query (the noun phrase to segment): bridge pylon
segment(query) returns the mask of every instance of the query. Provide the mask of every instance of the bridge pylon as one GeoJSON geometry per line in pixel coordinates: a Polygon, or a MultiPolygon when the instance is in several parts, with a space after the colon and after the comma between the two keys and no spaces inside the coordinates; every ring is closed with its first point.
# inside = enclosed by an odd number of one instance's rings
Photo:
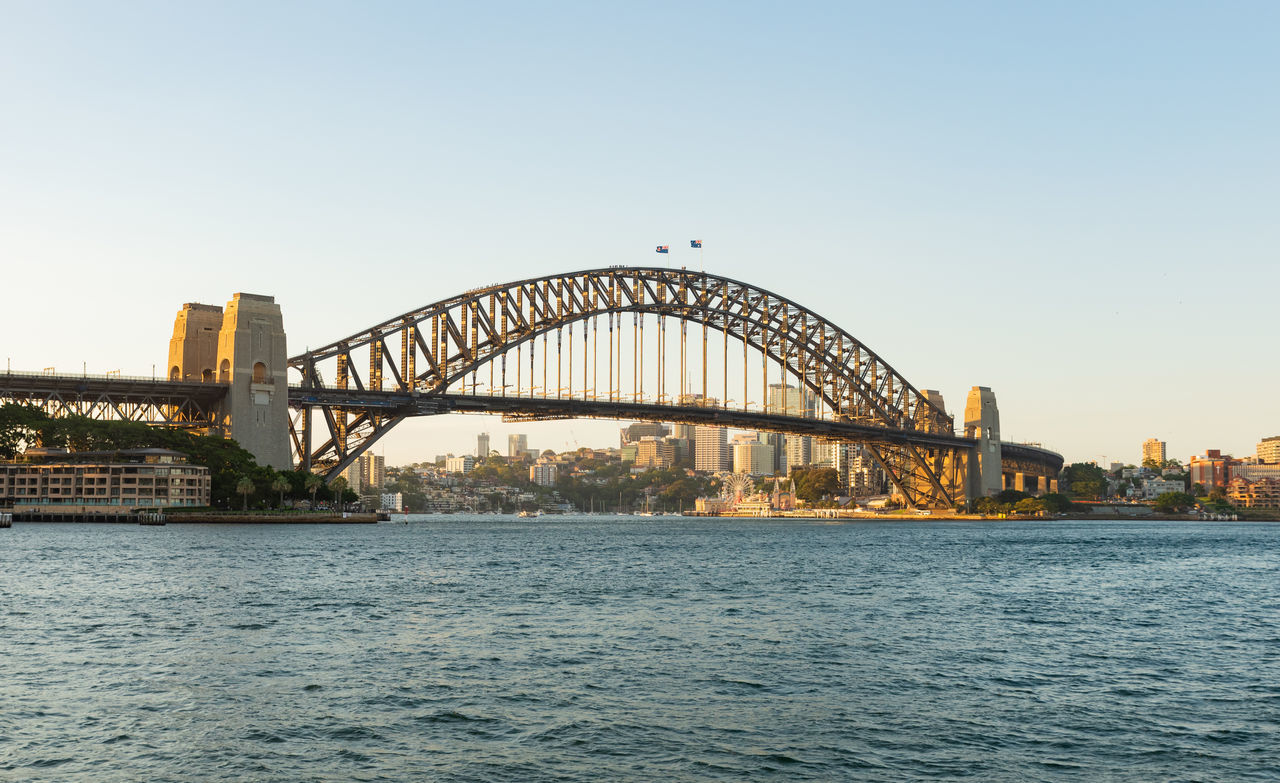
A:
{"type": "Polygon", "coordinates": [[[287,346],[280,307],[271,296],[236,293],[226,308],[187,302],[177,315],[169,350],[169,380],[225,384],[227,389],[215,417],[217,433],[233,438],[261,464],[282,470],[290,469],[287,346]]]}

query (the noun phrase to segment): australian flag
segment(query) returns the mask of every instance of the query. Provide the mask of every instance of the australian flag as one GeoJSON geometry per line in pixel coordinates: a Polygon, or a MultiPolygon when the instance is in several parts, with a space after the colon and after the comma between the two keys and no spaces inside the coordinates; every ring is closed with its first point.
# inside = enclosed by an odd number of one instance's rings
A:
{"type": "Polygon", "coordinates": [[[702,240],[699,239],[695,240],[690,240],[690,247],[696,249],[702,249],[702,240]]]}
{"type": "Polygon", "coordinates": [[[658,253],[665,254],[669,253],[669,246],[665,245],[660,246],[656,246],[656,252],[658,253]]]}

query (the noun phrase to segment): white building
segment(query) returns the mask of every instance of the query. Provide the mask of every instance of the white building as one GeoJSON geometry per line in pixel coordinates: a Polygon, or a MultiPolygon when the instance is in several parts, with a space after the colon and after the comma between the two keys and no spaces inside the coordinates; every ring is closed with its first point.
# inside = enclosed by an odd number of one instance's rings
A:
{"type": "Polygon", "coordinates": [[[447,472],[454,473],[467,473],[474,469],[475,463],[475,458],[470,455],[464,455],[456,457],[450,457],[446,459],[445,468],[447,472]]]}
{"type": "Polygon", "coordinates": [[[721,472],[729,469],[729,457],[727,435],[727,430],[720,427],[712,427],[698,426],[696,430],[695,445],[695,469],[704,472],[721,472]]]}
{"type": "Polygon", "coordinates": [[[1182,481],[1172,481],[1159,478],[1148,478],[1143,482],[1142,489],[1142,495],[1144,499],[1151,500],[1162,494],[1173,492],[1185,492],[1186,488],[1182,481]]]}
{"type": "Polygon", "coordinates": [[[380,496],[380,511],[401,512],[404,510],[404,499],[402,493],[382,493],[380,496]]]}

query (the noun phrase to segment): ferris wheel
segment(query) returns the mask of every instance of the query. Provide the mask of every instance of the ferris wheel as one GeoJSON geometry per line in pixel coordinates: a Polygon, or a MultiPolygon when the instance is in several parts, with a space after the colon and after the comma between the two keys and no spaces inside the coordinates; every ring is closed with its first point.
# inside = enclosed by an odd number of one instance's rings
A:
{"type": "Polygon", "coordinates": [[[722,495],[726,500],[739,501],[746,495],[753,491],[755,486],[754,479],[747,473],[734,473],[727,476],[722,482],[722,495]]]}

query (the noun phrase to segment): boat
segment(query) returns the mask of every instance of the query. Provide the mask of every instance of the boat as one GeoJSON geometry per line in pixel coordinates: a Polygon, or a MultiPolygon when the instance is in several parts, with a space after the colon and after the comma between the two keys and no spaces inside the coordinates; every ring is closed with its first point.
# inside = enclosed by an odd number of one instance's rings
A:
{"type": "Polygon", "coordinates": [[[521,510],[517,516],[520,518],[532,518],[541,516],[541,511],[539,510],[530,511],[526,510],[521,510]]]}

